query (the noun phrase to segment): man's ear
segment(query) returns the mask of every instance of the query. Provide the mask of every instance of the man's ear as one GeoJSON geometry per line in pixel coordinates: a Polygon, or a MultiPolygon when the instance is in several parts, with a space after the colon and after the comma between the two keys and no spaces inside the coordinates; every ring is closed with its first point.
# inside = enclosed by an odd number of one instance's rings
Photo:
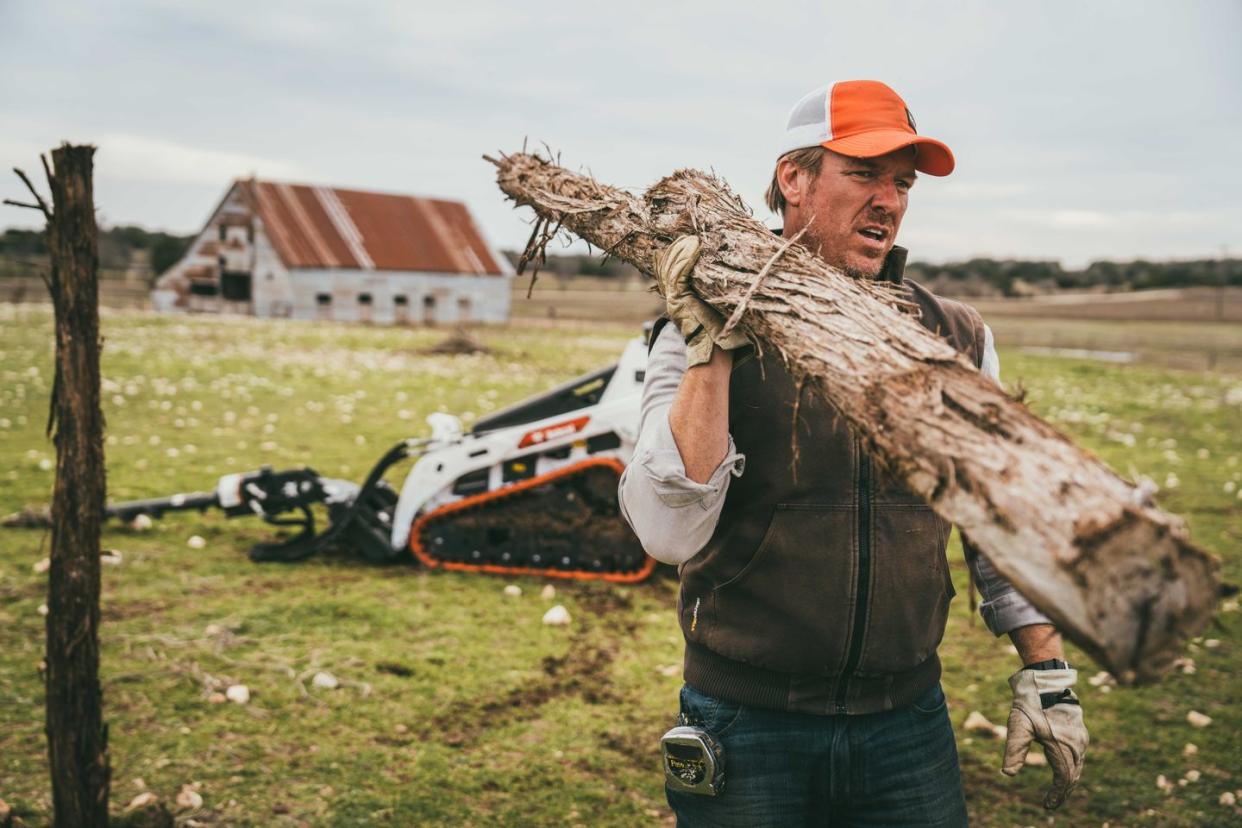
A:
{"type": "Polygon", "coordinates": [[[788,158],[781,158],[778,162],[776,170],[777,183],[788,206],[800,206],[806,194],[806,177],[800,167],[788,158]]]}

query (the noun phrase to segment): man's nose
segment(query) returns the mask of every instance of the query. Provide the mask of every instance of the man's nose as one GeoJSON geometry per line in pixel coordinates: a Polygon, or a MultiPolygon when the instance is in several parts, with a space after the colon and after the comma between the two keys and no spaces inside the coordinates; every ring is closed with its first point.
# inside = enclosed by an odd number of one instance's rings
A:
{"type": "Polygon", "coordinates": [[[896,213],[900,208],[900,195],[897,182],[879,180],[876,184],[871,200],[872,207],[879,211],[891,214],[896,213]]]}

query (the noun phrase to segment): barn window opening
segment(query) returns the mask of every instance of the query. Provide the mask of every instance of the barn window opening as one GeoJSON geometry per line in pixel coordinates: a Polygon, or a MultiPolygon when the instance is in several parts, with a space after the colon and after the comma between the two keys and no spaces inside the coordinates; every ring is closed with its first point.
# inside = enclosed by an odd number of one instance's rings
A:
{"type": "Polygon", "coordinates": [[[224,242],[226,238],[227,227],[223,223],[218,226],[218,237],[220,242],[224,242]]]}
{"type": "Polygon", "coordinates": [[[372,295],[368,293],[363,293],[358,295],[358,303],[361,305],[372,305],[372,295]]]}
{"type": "Polygon", "coordinates": [[[394,298],[394,304],[399,307],[405,307],[408,303],[408,297],[404,295],[395,295],[394,298]]]}
{"type": "Polygon", "coordinates": [[[221,285],[223,298],[230,301],[251,301],[251,274],[243,272],[225,272],[222,274],[221,285]]]}
{"type": "Polygon", "coordinates": [[[316,296],[316,303],[321,306],[331,305],[332,301],[332,296],[328,293],[318,293],[316,296]]]}

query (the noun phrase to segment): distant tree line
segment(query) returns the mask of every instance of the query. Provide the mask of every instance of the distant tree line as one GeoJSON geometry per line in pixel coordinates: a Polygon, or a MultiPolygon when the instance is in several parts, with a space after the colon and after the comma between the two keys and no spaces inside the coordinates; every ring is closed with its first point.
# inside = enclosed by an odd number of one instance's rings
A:
{"type": "MultiPolygon", "coordinates": [[[[128,270],[140,261],[149,268],[152,278],[173,265],[185,251],[193,236],[172,234],[160,231],[149,231],[139,226],[125,225],[100,230],[98,239],[101,274],[106,278],[128,270]]],[[[40,267],[47,267],[48,255],[44,231],[8,228],[0,236],[0,275],[13,276],[34,275],[40,267]]]]}
{"type": "Polygon", "coordinates": [[[1156,262],[1141,260],[1122,262],[1103,260],[1093,262],[1081,270],[1064,269],[1057,261],[972,259],[968,261],[938,265],[911,261],[907,268],[907,275],[934,290],[960,295],[1020,297],[1062,291],[1103,290],[1118,291],[1197,286],[1242,285],[1242,258],[1178,260],[1156,262]]]}
{"type": "MultiPolygon", "coordinates": [[[[911,261],[906,274],[934,290],[954,295],[1019,297],[1068,290],[1101,290],[1118,291],[1173,287],[1232,285],[1242,287],[1242,258],[1156,261],[1097,261],[1080,270],[1065,269],[1056,261],[978,259],[938,265],[911,261]]],[[[123,225],[99,231],[100,268],[105,278],[119,276],[140,262],[152,279],[178,261],[194,236],[147,230],[139,226],[123,225]]],[[[35,276],[39,267],[46,267],[47,251],[43,230],[9,229],[0,234],[0,276],[35,276]]],[[[541,272],[564,279],[579,276],[615,279],[640,278],[635,268],[619,259],[600,255],[572,254],[550,254],[541,272]]],[[[516,266],[520,255],[515,251],[504,251],[507,258],[516,266]]]]}
{"type": "MultiPolygon", "coordinates": [[[[549,254],[545,265],[541,266],[541,273],[564,278],[583,276],[603,278],[640,278],[638,270],[622,260],[601,255],[572,254],[549,254]]],[[[502,252],[515,268],[521,259],[518,251],[506,250],[502,252]]]]}
{"type": "MultiPolygon", "coordinates": [[[[1119,291],[1177,287],[1230,285],[1242,287],[1242,258],[1119,262],[1104,260],[1093,262],[1082,270],[1066,269],[1057,261],[973,259],[968,261],[935,265],[915,261],[906,266],[907,275],[934,290],[955,295],[1017,297],[1072,290],[1098,290],[1119,291]]],[[[579,275],[609,278],[638,278],[637,270],[620,260],[598,256],[549,254],[543,273],[566,278],[579,275]]],[[[504,252],[515,267],[520,255],[514,251],[504,252]]]]}

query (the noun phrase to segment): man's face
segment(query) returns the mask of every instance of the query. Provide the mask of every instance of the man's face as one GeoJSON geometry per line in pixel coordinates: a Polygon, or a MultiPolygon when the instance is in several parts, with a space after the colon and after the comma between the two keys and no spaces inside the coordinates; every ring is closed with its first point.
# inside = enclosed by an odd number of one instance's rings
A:
{"type": "Polygon", "coordinates": [[[789,203],[785,215],[785,235],[790,236],[806,228],[800,241],[830,264],[854,277],[875,278],[881,271],[886,257],[894,243],[907,206],[909,191],[916,179],[914,147],[909,147],[882,156],[866,159],[851,158],[826,150],[818,177],[799,169],[797,203],[786,194],[789,203]]]}

